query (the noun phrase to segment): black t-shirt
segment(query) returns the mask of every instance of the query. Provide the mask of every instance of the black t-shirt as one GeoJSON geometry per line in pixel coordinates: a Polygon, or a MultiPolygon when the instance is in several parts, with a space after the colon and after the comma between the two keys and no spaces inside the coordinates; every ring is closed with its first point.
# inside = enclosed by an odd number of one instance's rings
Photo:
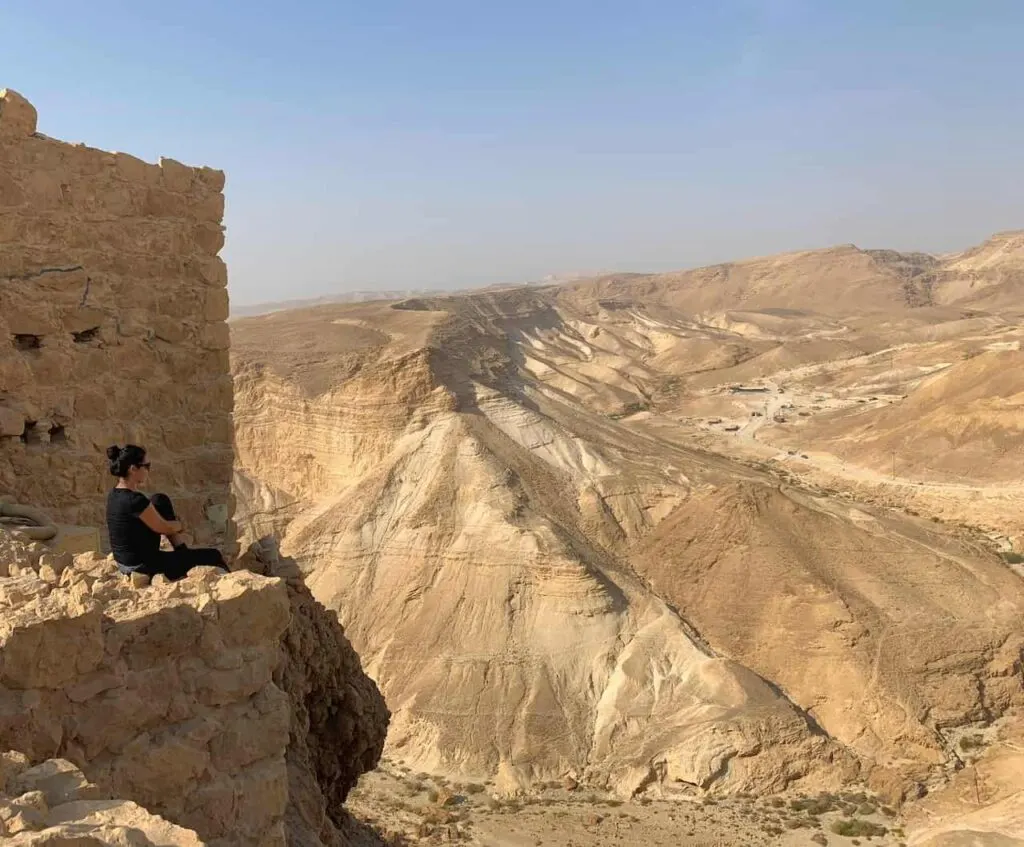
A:
{"type": "Polygon", "coordinates": [[[151,560],[160,547],[161,536],[149,528],[139,516],[150,504],[150,499],[140,492],[125,488],[114,487],[108,494],[107,507],[107,523],[112,553],[116,561],[123,565],[135,567],[151,560]]]}

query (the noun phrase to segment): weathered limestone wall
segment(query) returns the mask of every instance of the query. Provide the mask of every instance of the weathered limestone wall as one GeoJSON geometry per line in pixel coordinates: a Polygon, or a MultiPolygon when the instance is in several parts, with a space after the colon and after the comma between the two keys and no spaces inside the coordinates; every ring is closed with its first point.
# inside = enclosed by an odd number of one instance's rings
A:
{"type": "Polygon", "coordinates": [[[86,779],[80,770],[67,760],[55,759],[33,766],[24,755],[15,751],[0,752],[0,835],[10,847],[69,847],[74,844],[98,847],[204,847],[194,832],[177,826],[149,813],[132,801],[116,800],[86,779]]]}
{"type": "Polygon", "coordinates": [[[16,501],[46,508],[60,522],[98,526],[102,524],[104,490],[112,483],[102,450],[109,444],[129,441],[147,447],[154,467],[153,488],[171,494],[196,541],[231,545],[232,389],[228,353],[226,269],[218,254],[223,244],[224,174],[208,168],[193,168],[165,158],[153,166],[131,156],[56,141],[36,133],[36,110],[16,93],[0,91],[0,494],[12,495],[16,501]]]}
{"type": "Polygon", "coordinates": [[[224,576],[205,568],[181,582],[137,590],[115,572],[109,560],[95,555],[36,554],[0,533],[0,750],[14,749],[34,764],[56,756],[73,762],[103,795],[128,799],[178,825],[196,831],[203,842],[215,845],[284,845],[289,772],[286,760],[293,709],[289,696],[274,683],[274,673],[282,661],[282,639],[292,618],[288,589],[282,580],[243,571],[224,576]]]}
{"type": "MultiPolygon", "coordinates": [[[[240,561],[241,570],[222,576],[213,568],[199,568],[175,584],[158,577],[150,588],[134,589],[107,557],[50,552],[43,544],[27,545],[0,529],[0,794],[3,790],[4,750],[16,751],[29,765],[58,757],[78,767],[102,797],[119,797],[190,831],[215,847],[282,847],[285,843],[310,847],[345,847],[345,799],[361,775],[378,765],[390,717],[378,688],[363,671],[335,616],[312,598],[294,562],[280,557],[274,546],[254,545],[240,561]]],[[[41,829],[49,818],[43,813],[28,828],[41,829]]],[[[0,797],[0,841],[6,812],[0,797]]]]}

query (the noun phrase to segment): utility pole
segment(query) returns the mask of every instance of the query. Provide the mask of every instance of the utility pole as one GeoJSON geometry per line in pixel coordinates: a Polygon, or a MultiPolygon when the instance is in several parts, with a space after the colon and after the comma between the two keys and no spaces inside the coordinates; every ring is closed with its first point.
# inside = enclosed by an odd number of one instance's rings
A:
{"type": "Polygon", "coordinates": [[[895,449],[892,453],[892,478],[895,482],[896,476],[896,453],[895,449]]]}

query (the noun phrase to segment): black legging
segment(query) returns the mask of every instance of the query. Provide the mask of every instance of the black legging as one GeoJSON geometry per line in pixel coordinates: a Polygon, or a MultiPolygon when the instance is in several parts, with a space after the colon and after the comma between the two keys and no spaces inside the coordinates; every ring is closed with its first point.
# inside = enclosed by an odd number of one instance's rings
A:
{"type": "MultiPolygon", "coordinates": [[[[215,566],[227,568],[221,552],[213,548],[190,548],[182,544],[172,551],[158,551],[153,559],[135,568],[136,572],[148,575],[164,574],[169,580],[177,580],[185,576],[191,568],[198,566],[215,566]]],[[[152,496],[151,503],[159,514],[167,521],[177,520],[172,502],[168,496],[158,492],[152,496]]]]}

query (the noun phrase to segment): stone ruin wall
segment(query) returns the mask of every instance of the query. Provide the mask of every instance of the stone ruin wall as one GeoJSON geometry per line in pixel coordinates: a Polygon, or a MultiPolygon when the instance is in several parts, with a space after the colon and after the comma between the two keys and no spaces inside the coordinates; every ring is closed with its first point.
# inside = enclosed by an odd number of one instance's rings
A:
{"type": "MultiPolygon", "coordinates": [[[[346,841],[334,824],[345,820],[342,803],[360,775],[380,760],[390,714],[333,614],[314,601],[295,564],[261,548],[236,562],[236,574],[197,568],[185,581],[168,584],[160,579],[139,592],[117,573],[109,559],[90,553],[76,557],[39,543],[25,545],[0,527],[0,795],[10,757],[43,767],[79,767],[87,796],[122,797],[195,831],[207,844],[280,847],[286,842],[337,847],[346,841]]],[[[126,441],[144,444],[154,463],[154,487],[171,494],[198,543],[211,541],[235,553],[232,497],[232,402],[225,265],[218,256],[223,240],[224,177],[221,172],[162,159],[158,167],[126,155],[57,142],[36,132],[36,110],[15,92],[0,90],[0,504],[10,498],[45,509],[59,522],[102,527],[105,490],[113,483],[106,471],[105,446],[126,441]]],[[[45,814],[31,791],[20,799],[31,804],[15,815],[31,831],[62,820],[70,800],[45,814]]],[[[19,800],[0,797],[0,839],[13,833],[7,815],[19,800]]],[[[60,833],[29,831],[13,837],[35,839],[60,833]]]]}
{"type": "Polygon", "coordinates": [[[227,269],[218,254],[223,245],[224,174],[214,169],[188,167],[168,158],[153,166],[131,156],[53,140],[36,131],[36,110],[15,92],[0,91],[0,495],[47,510],[58,523],[102,527],[105,490],[112,484],[103,450],[110,444],[132,442],[147,447],[154,465],[153,487],[171,495],[197,543],[218,543],[234,553],[231,496],[233,391],[229,367],[227,269]]]}
{"type": "MultiPolygon", "coordinates": [[[[347,843],[344,801],[361,774],[376,768],[382,753],[390,715],[377,687],[364,672],[335,615],[313,599],[295,562],[279,556],[273,544],[253,545],[229,575],[212,568],[195,568],[186,579],[172,583],[158,576],[150,587],[136,589],[100,554],[55,553],[40,543],[26,544],[0,529],[0,795],[4,793],[6,751],[29,766],[56,759],[79,770],[91,786],[89,796],[51,798],[48,811],[15,787],[0,803],[0,842],[24,828],[38,830],[76,818],[83,824],[97,810],[65,807],[68,800],[121,798],[172,824],[192,830],[210,847],[341,847],[347,843]],[[35,819],[13,826],[18,806],[35,819]]],[[[156,840],[166,847],[179,841],[156,840]]]]}
{"type": "MultiPolygon", "coordinates": [[[[99,555],[40,554],[0,533],[0,751],[15,750],[33,764],[56,757],[77,765],[103,798],[126,797],[152,813],[195,832],[212,847],[284,847],[289,774],[286,759],[292,716],[290,697],[273,682],[285,655],[281,645],[292,615],[285,582],[244,571],[221,577],[210,567],[183,581],[136,591],[99,555]]],[[[0,841],[7,815],[0,802],[0,841]]]]}

